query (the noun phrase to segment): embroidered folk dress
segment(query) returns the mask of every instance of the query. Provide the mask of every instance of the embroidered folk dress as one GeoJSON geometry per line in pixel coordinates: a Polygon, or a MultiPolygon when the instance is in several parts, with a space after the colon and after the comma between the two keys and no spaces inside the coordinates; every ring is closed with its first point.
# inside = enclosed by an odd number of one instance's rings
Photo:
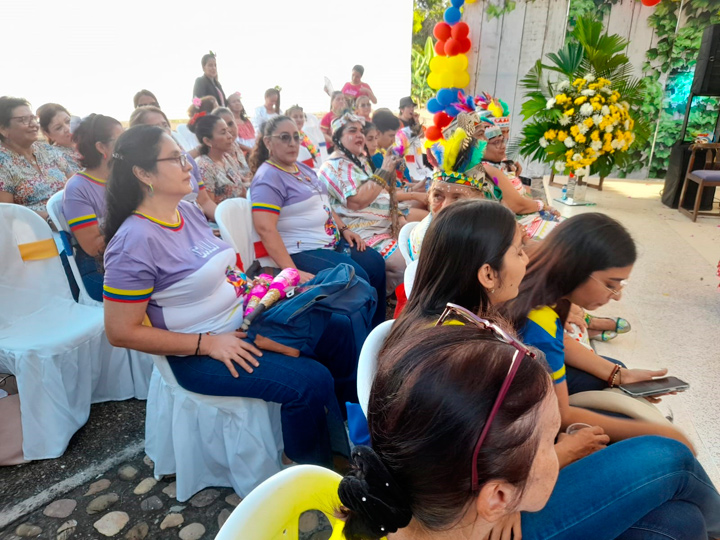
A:
{"type": "Polygon", "coordinates": [[[37,212],[46,211],[46,203],[51,196],[64,188],[67,179],[75,172],[63,153],[56,148],[44,142],[35,142],[32,146],[32,151],[36,162],[37,168],[23,156],[16,153],[5,146],[0,144],[0,191],[10,193],[13,197],[13,202],[27,207],[37,212]]]}

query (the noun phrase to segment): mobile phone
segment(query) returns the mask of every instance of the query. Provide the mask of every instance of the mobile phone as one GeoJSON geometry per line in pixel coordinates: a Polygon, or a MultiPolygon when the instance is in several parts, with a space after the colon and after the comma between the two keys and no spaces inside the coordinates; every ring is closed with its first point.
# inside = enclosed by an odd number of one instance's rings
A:
{"type": "Polygon", "coordinates": [[[626,384],[622,384],[618,387],[626,393],[634,397],[644,397],[665,394],[673,392],[681,392],[689,389],[689,384],[676,377],[665,377],[646,381],[626,384]]]}

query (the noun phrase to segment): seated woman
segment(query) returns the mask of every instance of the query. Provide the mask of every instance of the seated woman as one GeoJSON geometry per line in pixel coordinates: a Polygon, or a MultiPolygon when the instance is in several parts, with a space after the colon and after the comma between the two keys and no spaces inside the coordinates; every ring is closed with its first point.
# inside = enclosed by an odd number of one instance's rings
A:
{"type": "Polygon", "coordinates": [[[0,202],[20,204],[29,208],[51,223],[46,208],[46,203],[52,195],[64,188],[67,179],[77,171],[68,161],[64,153],[49,144],[38,141],[39,126],[37,117],[33,114],[28,100],[4,96],[0,100],[0,202]]]}
{"type": "Polygon", "coordinates": [[[332,123],[344,113],[348,108],[347,100],[341,91],[335,91],[331,94],[330,111],[323,116],[320,123],[320,127],[326,143],[328,153],[333,152],[333,132],[332,123]]]}
{"type": "Polygon", "coordinates": [[[422,328],[381,353],[382,366],[375,377],[368,404],[371,446],[358,446],[352,451],[353,468],[339,484],[340,514],[345,518],[344,535],[348,540],[404,540],[483,539],[626,540],[670,538],[699,540],[720,535],[720,497],[703,468],[684,445],[662,437],[640,437],[613,445],[559,470],[553,444],[561,422],[553,386],[542,359],[495,325],[489,328],[482,323],[422,328]]]}
{"type": "Polygon", "coordinates": [[[195,120],[201,116],[209,114],[218,106],[217,100],[211,96],[207,96],[203,98],[194,98],[191,105],[188,109],[189,122],[186,124],[179,124],[173,136],[185,151],[189,152],[193,157],[197,157],[199,154],[198,146],[199,142],[195,134],[191,129],[191,125],[195,120]]]}
{"type": "Polygon", "coordinates": [[[235,124],[237,125],[238,139],[237,139],[241,149],[247,154],[251,151],[255,144],[256,135],[255,130],[251,121],[248,117],[247,113],[241,100],[241,93],[235,92],[228,97],[227,106],[233,113],[235,124]]]}
{"type": "MultiPolygon", "coordinates": [[[[339,354],[320,357],[326,365],[303,356],[290,358],[281,354],[259,350],[239,331],[248,284],[244,275],[236,269],[236,254],[232,248],[214,235],[200,211],[193,205],[182,200],[191,190],[191,168],[180,148],[164,130],[153,126],[135,126],[124,133],[116,143],[107,191],[108,208],[104,230],[107,246],[104,256],[105,277],[104,288],[105,330],[112,345],[166,356],[178,383],[189,391],[214,395],[250,397],[280,403],[285,454],[292,461],[327,465],[331,462],[331,434],[347,450],[341,413],[333,389],[333,374],[356,367],[356,359],[339,354]],[[153,326],[142,325],[146,317],[153,326]]],[[[303,337],[310,343],[321,344],[323,332],[335,332],[334,341],[342,343],[346,337],[329,323],[310,327],[312,335],[303,337]]],[[[272,313],[272,308],[253,323],[272,313]]]]}
{"type": "Polygon", "coordinates": [[[266,89],[264,96],[264,104],[256,108],[252,122],[256,132],[260,132],[263,124],[272,117],[279,115],[281,111],[280,106],[280,91],[279,87],[266,89]]]}
{"type": "Polygon", "coordinates": [[[97,114],[91,114],[82,121],[73,135],[73,140],[81,156],[80,160],[84,168],[67,181],[63,197],[63,213],[78,245],[75,255],[77,265],[86,289],[92,299],[102,303],[103,274],[97,260],[106,247],[102,231],[106,213],[106,183],[109,176],[109,167],[115,142],[123,131],[122,125],[114,118],[97,114]]]}
{"type": "Polygon", "coordinates": [[[300,137],[300,146],[297,161],[311,168],[315,168],[319,167],[321,158],[319,149],[313,143],[309,137],[303,131],[306,119],[304,111],[300,105],[295,105],[286,110],[285,116],[290,118],[295,124],[298,130],[300,137]]]}
{"type": "Polygon", "coordinates": [[[370,122],[372,115],[372,107],[371,102],[369,97],[365,95],[361,95],[355,99],[354,108],[354,113],[358,116],[364,118],[366,122],[370,122]]]}
{"type": "Polygon", "coordinates": [[[37,109],[37,114],[41,129],[48,142],[63,153],[68,163],[77,171],[81,169],[80,160],[80,156],[72,140],[71,123],[71,117],[68,111],[61,105],[53,103],[47,103],[37,109]]]}
{"type": "MultiPolygon", "coordinates": [[[[233,143],[233,147],[229,154],[239,163],[241,168],[243,171],[243,176],[247,178],[251,178],[250,170],[241,144],[235,139],[233,143]]],[[[237,131],[237,126],[234,115],[230,109],[225,107],[219,107],[214,109],[211,114],[219,117],[224,120],[229,130],[233,133],[237,131]]]]}
{"type": "Polygon", "coordinates": [[[666,375],[667,370],[626,369],[622,364],[604,358],[564,335],[563,327],[571,303],[586,309],[596,309],[612,300],[619,300],[636,259],[635,244],[628,232],[612,218],[598,213],[586,213],[569,219],[559,225],[533,252],[527,272],[516,298],[506,303],[502,311],[518,327],[525,342],[542,350],[551,369],[564,427],[577,422],[598,425],[615,441],[646,434],[657,434],[673,438],[691,446],[685,435],[675,428],[634,420],[611,417],[569,405],[569,395],[588,390],[600,390],[626,383],[645,381],[666,375]]]}
{"type": "Polygon", "coordinates": [[[238,161],[236,153],[235,134],[236,130],[230,129],[222,118],[211,114],[197,118],[190,126],[200,141],[200,156],[196,159],[202,181],[205,185],[210,199],[217,204],[228,198],[239,197],[245,197],[246,187],[244,183],[250,181],[249,169],[238,161]]]}
{"type": "Polygon", "coordinates": [[[253,223],[259,238],[255,245],[257,258],[270,257],[272,263],[280,267],[295,267],[300,271],[303,282],[321,270],[334,267],[341,263],[351,264],[359,276],[368,282],[377,292],[378,304],[373,320],[373,327],[385,320],[385,266],[381,255],[373,250],[367,250],[364,242],[356,233],[349,229],[330,207],[327,188],[311,168],[297,161],[299,148],[299,130],[289,117],[277,116],[267,122],[251,157],[252,168],[255,172],[250,189],[253,223]]]}
{"type": "MultiPolygon", "coordinates": [[[[196,203],[202,210],[208,220],[213,221],[217,205],[209,196],[203,181],[202,181],[198,165],[188,152],[183,151],[192,167],[191,176],[192,192],[185,196],[184,200],[192,203],[196,203]]],[[[160,127],[168,134],[172,136],[171,125],[164,112],[158,108],[149,105],[137,108],[131,115],[129,123],[131,127],[138,125],[148,125],[160,127]]]]}
{"type": "Polygon", "coordinates": [[[385,260],[386,276],[386,289],[388,296],[402,280],[405,263],[401,253],[397,249],[397,233],[406,220],[399,212],[397,200],[389,194],[394,192],[395,170],[401,159],[390,152],[386,154],[381,168],[374,174],[361,159],[365,150],[365,139],[362,131],[363,120],[347,112],[333,123],[333,140],[337,148],[320,169],[319,176],[325,182],[335,214],[370,247],[379,252],[385,260]]]}
{"type": "Polygon", "coordinates": [[[156,97],[150,90],[142,89],[135,94],[133,98],[134,108],[150,106],[160,108],[159,102],[156,97]]]}

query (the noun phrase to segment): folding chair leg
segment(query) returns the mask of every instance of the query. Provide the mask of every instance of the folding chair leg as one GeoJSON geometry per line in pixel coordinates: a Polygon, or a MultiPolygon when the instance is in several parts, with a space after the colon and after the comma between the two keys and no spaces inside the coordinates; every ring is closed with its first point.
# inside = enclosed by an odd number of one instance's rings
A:
{"type": "Polygon", "coordinates": [[[698,183],[698,189],[696,195],[694,207],[693,214],[692,218],[693,222],[696,222],[703,193],[704,184],[702,181],[698,183]]]}

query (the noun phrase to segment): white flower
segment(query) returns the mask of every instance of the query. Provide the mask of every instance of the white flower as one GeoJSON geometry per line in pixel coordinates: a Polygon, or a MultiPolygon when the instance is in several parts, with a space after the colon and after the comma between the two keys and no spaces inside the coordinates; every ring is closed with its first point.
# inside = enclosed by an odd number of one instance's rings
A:
{"type": "Polygon", "coordinates": [[[571,148],[575,146],[575,142],[573,138],[569,136],[563,141],[567,148],[571,148]]]}
{"type": "Polygon", "coordinates": [[[624,123],[624,128],[627,130],[631,129],[630,128],[630,121],[628,120],[627,119],[624,123]]]}
{"type": "Polygon", "coordinates": [[[591,83],[591,82],[595,81],[595,76],[590,73],[588,73],[588,74],[584,76],[584,78],[587,82],[591,83]]]}
{"type": "Polygon", "coordinates": [[[565,162],[561,161],[556,161],[554,165],[554,169],[555,168],[557,172],[563,172],[565,168],[565,162]]]}
{"type": "Polygon", "coordinates": [[[577,125],[579,132],[579,133],[585,135],[589,130],[589,129],[585,124],[581,123],[577,125]]]}
{"type": "Polygon", "coordinates": [[[635,137],[634,133],[631,133],[630,136],[630,140],[629,144],[632,144],[634,142],[635,138],[635,137]]]}
{"type": "Polygon", "coordinates": [[[569,117],[563,115],[560,119],[559,122],[562,126],[567,126],[569,123],[570,125],[571,120],[569,117]]]}
{"type": "Polygon", "coordinates": [[[614,126],[612,125],[610,125],[606,127],[605,130],[606,133],[612,133],[614,129],[614,126]]]}
{"type": "Polygon", "coordinates": [[[546,148],[548,145],[548,141],[543,137],[541,137],[538,142],[539,142],[539,144],[542,148],[546,148]]]}
{"type": "Polygon", "coordinates": [[[613,139],[611,142],[611,146],[616,150],[620,148],[624,145],[624,140],[613,139]]]}
{"type": "Polygon", "coordinates": [[[552,99],[547,100],[546,107],[548,110],[554,107],[556,100],[555,98],[550,98],[552,99]]]}
{"type": "Polygon", "coordinates": [[[567,80],[563,80],[558,84],[557,89],[558,91],[562,91],[566,90],[570,88],[570,82],[567,80]]]}
{"type": "Polygon", "coordinates": [[[593,111],[593,108],[591,104],[587,103],[586,103],[581,106],[579,111],[582,116],[587,116],[585,117],[592,115],[593,111]]]}
{"type": "Polygon", "coordinates": [[[601,109],[601,112],[603,116],[606,116],[610,114],[610,110],[608,106],[607,105],[603,105],[601,109]]]}
{"type": "Polygon", "coordinates": [[[593,123],[597,126],[598,125],[602,122],[603,118],[603,116],[599,114],[596,114],[592,116],[593,123]]]}
{"type": "Polygon", "coordinates": [[[611,94],[612,92],[612,90],[606,86],[600,89],[600,91],[606,94],[611,94]]]}
{"type": "Polygon", "coordinates": [[[596,91],[592,89],[586,89],[581,91],[581,95],[590,97],[595,95],[596,93],[596,91]]]}
{"type": "Polygon", "coordinates": [[[572,158],[573,161],[578,161],[582,159],[582,155],[578,153],[577,153],[573,155],[572,158]]]}
{"type": "Polygon", "coordinates": [[[600,141],[593,141],[590,145],[590,146],[593,150],[597,152],[600,151],[603,145],[604,144],[600,141]]]}
{"type": "Polygon", "coordinates": [[[589,169],[588,167],[584,167],[584,168],[577,169],[574,174],[578,177],[580,177],[589,175],[589,169]]]}

